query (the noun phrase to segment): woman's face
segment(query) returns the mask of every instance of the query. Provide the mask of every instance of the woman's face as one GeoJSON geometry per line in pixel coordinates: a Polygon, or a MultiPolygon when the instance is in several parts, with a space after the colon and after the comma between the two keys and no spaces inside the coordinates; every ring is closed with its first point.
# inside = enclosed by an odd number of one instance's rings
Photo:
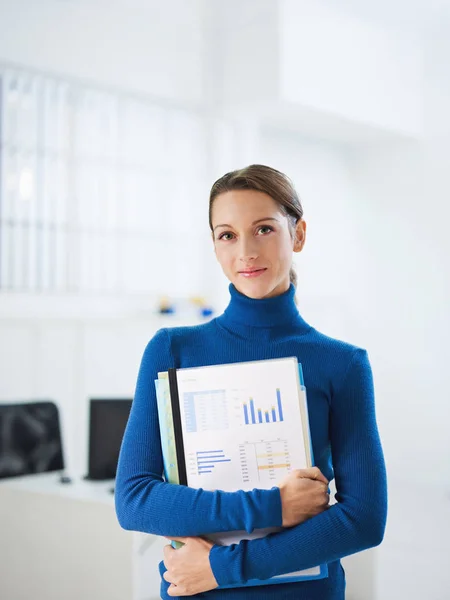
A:
{"type": "Polygon", "coordinates": [[[289,274],[292,261],[292,253],[301,251],[305,239],[306,223],[302,220],[298,221],[296,241],[289,231],[288,219],[281,211],[277,203],[267,194],[253,190],[236,190],[221,194],[215,198],[212,208],[213,239],[217,258],[226,276],[242,294],[255,299],[269,298],[281,294],[289,288],[290,282],[289,274]]]}

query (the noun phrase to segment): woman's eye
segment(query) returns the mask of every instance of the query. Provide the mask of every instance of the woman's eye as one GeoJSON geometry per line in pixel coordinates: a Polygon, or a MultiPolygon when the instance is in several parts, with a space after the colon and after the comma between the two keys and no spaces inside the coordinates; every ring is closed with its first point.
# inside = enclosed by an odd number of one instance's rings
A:
{"type": "Polygon", "coordinates": [[[258,232],[261,232],[263,234],[267,233],[274,230],[273,229],[273,228],[269,226],[261,226],[258,230],[258,232]]]}
{"type": "Polygon", "coordinates": [[[224,240],[226,241],[231,239],[233,234],[228,232],[225,232],[219,236],[219,240],[225,239],[224,240]]]}

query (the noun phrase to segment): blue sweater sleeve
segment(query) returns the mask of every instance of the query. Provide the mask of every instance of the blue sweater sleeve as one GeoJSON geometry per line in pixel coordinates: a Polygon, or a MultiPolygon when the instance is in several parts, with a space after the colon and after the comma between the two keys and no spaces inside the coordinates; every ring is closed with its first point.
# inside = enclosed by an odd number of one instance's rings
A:
{"type": "Polygon", "coordinates": [[[381,542],[384,535],[387,512],[387,490],[385,465],[376,422],[372,373],[366,350],[356,349],[341,386],[332,396],[330,411],[330,437],[337,492],[337,503],[321,514],[295,527],[253,541],[243,541],[237,545],[212,547],[209,560],[218,585],[242,584],[251,579],[265,579],[273,576],[309,568],[332,561],[377,545],[381,542]]]}
{"type": "Polygon", "coordinates": [[[145,350],[139,371],[135,394],[121,447],[116,477],[115,496],[116,512],[120,525],[125,529],[167,536],[195,536],[216,532],[243,530],[250,532],[254,529],[281,525],[282,513],[279,489],[228,492],[218,491],[208,491],[170,484],[162,480],[163,464],[154,381],[158,373],[173,366],[168,330],[162,329],[155,334],[145,350]]]}

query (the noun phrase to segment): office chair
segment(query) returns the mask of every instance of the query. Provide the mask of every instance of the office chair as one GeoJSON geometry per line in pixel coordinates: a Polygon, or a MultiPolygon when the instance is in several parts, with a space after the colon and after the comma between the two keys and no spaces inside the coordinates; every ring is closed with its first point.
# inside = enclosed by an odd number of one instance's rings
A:
{"type": "Polygon", "coordinates": [[[51,401],[33,401],[35,402],[11,403],[0,403],[0,478],[12,477],[29,474],[64,470],[64,464],[58,407],[51,401]]]}

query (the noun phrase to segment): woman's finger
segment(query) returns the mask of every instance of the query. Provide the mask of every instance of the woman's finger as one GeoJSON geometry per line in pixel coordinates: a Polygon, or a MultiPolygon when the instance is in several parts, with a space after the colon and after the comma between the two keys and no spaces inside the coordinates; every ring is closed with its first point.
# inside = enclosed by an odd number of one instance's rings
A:
{"type": "Polygon", "coordinates": [[[326,484],[328,484],[329,483],[325,476],[323,475],[318,467],[310,467],[312,468],[308,468],[299,470],[299,477],[312,479],[318,481],[320,481],[326,484]]]}
{"type": "Polygon", "coordinates": [[[168,570],[163,573],[163,577],[167,582],[172,584],[174,583],[173,578],[168,570]]]}
{"type": "Polygon", "coordinates": [[[169,596],[176,597],[183,596],[185,595],[177,585],[176,587],[173,583],[168,589],[167,591],[169,596]]]}

